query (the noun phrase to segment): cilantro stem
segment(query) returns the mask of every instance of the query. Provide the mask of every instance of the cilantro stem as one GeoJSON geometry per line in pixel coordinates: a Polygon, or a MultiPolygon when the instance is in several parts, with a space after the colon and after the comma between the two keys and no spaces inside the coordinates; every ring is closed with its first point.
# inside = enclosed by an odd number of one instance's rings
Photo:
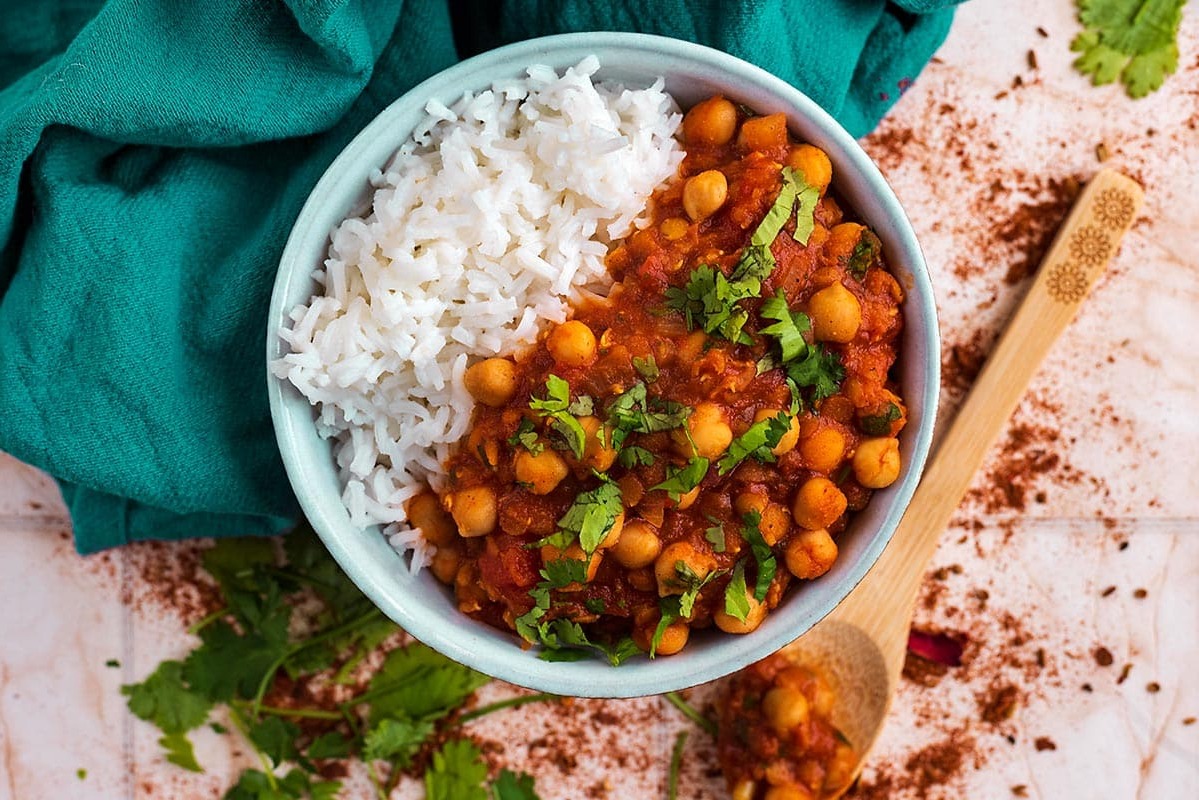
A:
{"type": "Polygon", "coordinates": [[[209,614],[190,626],[187,630],[188,634],[197,635],[201,630],[229,613],[228,607],[223,607],[209,614]]]}
{"type": "Polygon", "coordinates": [[[256,719],[260,714],[263,698],[278,669],[297,653],[309,648],[353,631],[383,617],[382,613],[377,609],[372,609],[346,622],[327,629],[303,641],[293,645],[272,663],[260,681],[251,706],[252,716],[256,719]]]}
{"type": "Polygon", "coordinates": [[[668,692],[663,696],[685,716],[712,736],[717,736],[717,724],[710,719],[704,716],[697,710],[683,699],[681,695],[676,692],[668,692]]]}
{"type": "Polygon", "coordinates": [[[494,702],[475,709],[460,716],[458,720],[459,724],[464,724],[491,713],[508,708],[521,706],[537,702],[551,701],[560,699],[559,695],[547,693],[534,694],[517,696],[494,702]]]}
{"type": "Polygon", "coordinates": [[[688,736],[688,731],[683,730],[679,733],[673,746],[669,772],[668,786],[668,790],[667,794],[668,800],[676,800],[677,798],[679,776],[683,752],[688,736]]]}
{"type": "MultiPolygon", "coordinates": [[[[276,716],[294,718],[333,720],[339,721],[344,719],[344,715],[340,712],[309,708],[287,708],[264,705],[258,705],[258,712],[276,716]]],[[[247,701],[234,699],[231,703],[243,710],[251,710],[251,704],[247,701]]]]}
{"type": "Polygon", "coordinates": [[[249,735],[249,724],[236,707],[231,705],[229,709],[230,719],[246,741],[254,751],[262,767],[272,792],[278,792],[278,785],[273,766],[269,758],[262,752],[249,735]]]}

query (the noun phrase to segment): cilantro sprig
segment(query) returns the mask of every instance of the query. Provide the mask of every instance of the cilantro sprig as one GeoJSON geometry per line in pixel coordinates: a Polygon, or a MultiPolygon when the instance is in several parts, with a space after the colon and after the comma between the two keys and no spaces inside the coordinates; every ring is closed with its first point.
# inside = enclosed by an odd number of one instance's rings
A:
{"type": "Polygon", "coordinates": [[[838,355],[822,346],[809,344],[804,337],[812,328],[807,314],[790,310],[785,294],[780,290],[776,295],[764,301],[760,313],[763,318],[775,322],[759,331],[764,335],[771,336],[779,342],[779,352],[777,356],[772,355],[758,365],[759,372],[781,366],[796,388],[809,390],[808,394],[813,402],[836,394],[845,375],[845,370],[838,355]]]}
{"type": "Polygon", "coordinates": [[[769,463],[776,460],[772,451],[791,428],[791,416],[783,411],[775,415],[754,423],[744,433],[732,440],[728,448],[717,464],[719,475],[726,475],[747,458],[752,457],[759,461],[769,463]]]}
{"type": "Polygon", "coordinates": [[[549,419],[551,429],[558,433],[569,450],[580,460],[583,456],[586,440],[586,433],[577,417],[593,414],[593,399],[583,394],[572,402],[570,396],[571,390],[568,382],[557,375],[551,374],[546,377],[546,394],[544,398],[534,398],[529,403],[530,408],[544,418],[549,419]]]}
{"type": "Polygon", "coordinates": [[[1119,78],[1131,98],[1141,98],[1161,87],[1166,77],[1177,70],[1179,55],[1177,36],[1185,0],[1078,0],[1079,18],[1085,29],[1071,42],[1070,50],[1080,53],[1073,66],[1083,74],[1090,76],[1094,85],[1110,84],[1119,78]]]}
{"type": "MultiPolygon", "coordinates": [[[[122,686],[131,713],[159,727],[165,759],[185,769],[201,772],[188,734],[208,722],[217,711],[227,716],[236,734],[214,720],[209,726],[219,735],[239,735],[257,757],[261,768],[245,770],[225,795],[225,800],[332,800],[340,794],[340,782],[320,779],[316,762],[351,759],[365,760],[379,796],[387,796],[404,771],[451,730],[451,712],[461,707],[488,678],[418,643],[389,651],[365,683],[342,702],[319,708],[298,707],[282,697],[272,705],[272,691],[281,672],[293,679],[350,686],[349,678],[399,630],[343,574],[310,530],[288,536],[280,559],[272,542],[260,539],[226,539],[204,553],[203,564],[218,584],[225,606],[191,628],[202,640],[185,658],[163,661],[143,682],[122,686]],[[295,721],[305,719],[319,727],[306,734],[295,721]],[[386,764],[386,786],[375,767],[386,764]]],[[[484,799],[530,800],[537,798],[527,777],[501,774],[484,799]]],[[[544,694],[506,700],[471,712],[463,720],[521,702],[548,699],[544,694]]],[[[455,759],[466,751],[454,744],[455,759]]]]}
{"type": "Polygon", "coordinates": [[[754,598],[760,602],[764,600],[770,585],[777,571],[777,560],[772,548],[765,540],[759,528],[761,516],[757,511],[751,511],[742,516],[743,524],[742,535],[750,545],[752,554],[757,566],[757,577],[754,590],[754,598]]]}

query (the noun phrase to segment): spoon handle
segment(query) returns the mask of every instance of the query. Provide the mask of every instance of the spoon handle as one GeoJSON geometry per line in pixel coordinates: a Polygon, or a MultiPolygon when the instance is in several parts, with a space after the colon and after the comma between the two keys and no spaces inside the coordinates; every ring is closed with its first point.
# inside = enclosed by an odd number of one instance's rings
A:
{"type": "Polygon", "coordinates": [[[991,445],[1017,405],[1052,344],[1069,323],[1095,281],[1115,253],[1122,238],[1134,220],[1144,194],[1138,183],[1113,170],[1102,170],[1085,187],[1042,262],[1033,283],[984,366],[960,410],[938,444],[912,500],[887,549],[860,586],[833,616],[854,623],[872,637],[883,652],[890,675],[896,676],[902,666],[913,607],[929,559],[991,445]]]}

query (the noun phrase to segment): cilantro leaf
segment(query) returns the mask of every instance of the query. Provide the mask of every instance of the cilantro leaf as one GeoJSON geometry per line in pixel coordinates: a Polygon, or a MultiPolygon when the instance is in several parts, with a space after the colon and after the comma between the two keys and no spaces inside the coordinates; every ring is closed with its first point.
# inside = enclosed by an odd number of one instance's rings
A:
{"type": "Polygon", "coordinates": [[[542,399],[535,398],[530,401],[529,407],[550,421],[550,427],[560,435],[571,452],[580,460],[583,456],[586,434],[579,421],[571,412],[570,388],[568,382],[558,376],[551,374],[546,378],[546,397],[542,399]]]}
{"type": "Polygon", "coordinates": [[[546,562],[541,574],[552,588],[563,588],[572,584],[586,582],[589,562],[568,558],[562,558],[546,562]]]}
{"type": "Polygon", "coordinates": [[[286,627],[272,627],[270,638],[256,631],[241,636],[226,622],[218,621],[201,630],[202,645],[191,652],[184,661],[182,674],[191,688],[214,701],[227,701],[238,695],[244,698],[253,697],[262,678],[287,652],[286,627]]]}
{"type": "Polygon", "coordinates": [[[869,228],[863,228],[859,240],[847,260],[847,268],[850,273],[860,280],[864,278],[867,271],[876,261],[881,251],[882,245],[878,237],[869,228]]]}
{"type": "Polygon", "coordinates": [[[718,462],[718,474],[722,476],[729,473],[749,456],[764,462],[773,462],[775,458],[772,451],[791,428],[791,418],[785,411],[778,414],[755,423],[741,435],[735,438],[730,444],[726,452],[718,462]]]}
{"type": "Polygon", "coordinates": [[[623,511],[620,488],[617,484],[601,475],[601,484],[594,489],[580,493],[565,514],[557,522],[559,530],[573,535],[587,554],[592,554],[611,531],[619,514],[623,511]]]}
{"type": "Polygon", "coordinates": [[[168,762],[190,771],[200,773],[204,771],[196,759],[191,741],[184,732],[176,732],[159,737],[158,744],[165,750],[165,757],[168,762]]]}
{"type": "Polygon", "coordinates": [[[533,777],[525,773],[516,774],[506,769],[502,769],[492,787],[492,800],[541,800],[535,790],[533,777]]]}
{"type": "Polygon", "coordinates": [[[686,562],[679,560],[674,565],[675,575],[671,582],[676,587],[685,589],[679,596],[679,615],[685,619],[690,619],[693,613],[694,605],[702,588],[719,576],[725,574],[725,570],[713,570],[701,578],[686,562]]]}
{"type": "Polygon", "coordinates": [[[294,769],[282,778],[270,776],[258,770],[248,769],[242,773],[237,784],[225,795],[224,800],[299,800],[306,797],[316,800],[334,800],[341,787],[340,782],[330,781],[313,781],[302,770],[294,769]]]}
{"type": "Polygon", "coordinates": [[[128,707],[133,714],[156,725],[164,734],[184,733],[204,723],[212,707],[212,700],[186,687],[182,679],[183,665],[180,661],[169,660],[160,663],[156,670],[142,683],[121,686],[121,692],[128,697],[128,707]]]}
{"type": "Polygon", "coordinates": [[[286,761],[295,760],[299,755],[296,746],[296,740],[301,732],[298,726],[277,716],[267,716],[249,728],[248,736],[258,750],[269,758],[277,766],[286,761]]]}
{"type": "Polygon", "coordinates": [[[544,445],[538,441],[538,436],[535,425],[528,418],[522,418],[515,433],[506,440],[512,448],[523,447],[534,455],[539,455],[544,449],[544,445]]]}
{"type": "Polygon", "coordinates": [[[776,337],[780,343],[782,362],[785,364],[804,356],[809,348],[804,336],[811,330],[811,324],[807,315],[802,312],[791,312],[784,294],[781,289],[775,296],[764,300],[759,313],[765,319],[775,320],[775,323],[760,330],[761,335],[776,337]]]}
{"type": "Polygon", "coordinates": [[[655,357],[651,353],[647,358],[633,357],[632,362],[634,368],[641,377],[646,381],[652,383],[658,379],[660,373],[655,357]]]}
{"type": "MultiPolygon", "coordinates": [[[[752,344],[752,339],[742,330],[749,317],[748,312],[738,306],[739,301],[755,295],[760,288],[760,280],[752,277],[744,282],[730,279],[710,265],[701,265],[693,270],[685,288],[670,287],[666,292],[667,308],[683,312],[689,330],[699,327],[706,333],[715,334],[735,343],[752,344]]],[[[755,266],[763,258],[760,251],[766,248],[759,248],[751,256],[749,247],[738,270],[744,265],[747,274],[760,272],[763,268],[755,266]]]]}
{"type": "Polygon", "coordinates": [[[1082,74],[1091,76],[1094,85],[1109,84],[1119,78],[1130,97],[1140,98],[1157,89],[1177,68],[1179,54],[1177,36],[1185,0],[1079,0],[1079,18],[1085,29],[1071,42],[1070,49],[1080,54],[1073,64],[1082,74]]]}
{"type": "Polygon", "coordinates": [[[345,758],[350,755],[350,748],[351,744],[339,731],[332,731],[316,737],[307,748],[305,754],[308,758],[316,760],[345,758]]]}
{"type": "Polygon", "coordinates": [[[751,246],[769,247],[774,241],[791,215],[800,189],[807,185],[791,167],[784,167],[781,172],[782,184],[773,204],[751,236],[751,246]]]}
{"type": "Polygon", "coordinates": [[[652,466],[655,461],[653,453],[647,449],[639,446],[631,445],[621,449],[617,458],[619,464],[627,469],[630,469],[638,465],[652,466]]]}
{"type": "Polygon", "coordinates": [[[894,403],[888,403],[887,409],[882,414],[862,417],[859,421],[859,427],[870,436],[885,436],[890,434],[891,423],[901,417],[900,408],[894,403]]]}
{"type": "Polygon", "coordinates": [[[806,246],[815,227],[814,214],[820,199],[820,192],[818,187],[808,184],[798,194],[796,199],[795,214],[796,222],[793,237],[797,242],[806,246]]]}
{"type": "Polygon", "coordinates": [[[754,591],[755,599],[760,602],[764,600],[777,569],[777,559],[770,545],[766,543],[759,528],[761,517],[757,511],[751,511],[743,516],[744,526],[742,532],[743,536],[751,546],[751,550],[757,564],[757,578],[754,591]]]}
{"type": "Polygon", "coordinates": [[[482,786],[487,776],[487,766],[482,760],[482,754],[478,747],[468,740],[453,740],[448,742],[437,752],[433,754],[431,765],[424,775],[427,800],[490,800],[488,791],[482,786]]]}
{"type": "Polygon", "coordinates": [[[690,459],[686,465],[682,467],[668,466],[666,479],[650,488],[650,491],[661,490],[666,491],[671,498],[677,502],[681,497],[691,491],[700,484],[706,475],[710,463],[707,458],[696,456],[690,459]]]}
{"type": "Polygon", "coordinates": [[[747,587],[744,574],[745,570],[745,563],[743,558],[737,562],[734,568],[733,574],[729,582],[726,586],[724,608],[726,613],[742,623],[746,622],[750,609],[747,594],[747,587]]]}
{"type": "Polygon", "coordinates": [[[376,760],[396,760],[401,769],[405,769],[411,764],[411,760],[434,732],[434,723],[429,720],[415,720],[403,718],[388,718],[382,720],[367,733],[362,752],[362,758],[369,761],[376,760]]]}
{"type": "Polygon", "coordinates": [[[667,628],[682,617],[681,605],[681,598],[677,595],[672,595],[660,599],[659,603],[661,618],[651,639],[651,644],[649,655],[651,659],[655,657],[657,649],[667,628]]]}
{"type": "Polygon", "coordinates": [[[708,521],[714,524],[705,530],[705,539],[712,544],[714,552],[719,553],[724,553],[726,549],[726,539],[723,527],[719,520],[711,516],[707,516],[708,521]]]}
{"type": "Polygon", "coordinates": [[[787,377],[798,387],[812,389],[812,400],[820,400],[837,393],[845,376],[845,371],[839,356],[834,352],[819,345],[809,347],[806,356],[785,366],[787,377]]]}
{"type": "Polygon", "coordinates": [[[486,676],[454,661],[420,643],[415,643],[391,652],[369,684],[370,710],[370,723],[372,727],[384,718],[393,717],[416,719],[441,716],[463,703],[470,694],[489,680],[486,676]]]}

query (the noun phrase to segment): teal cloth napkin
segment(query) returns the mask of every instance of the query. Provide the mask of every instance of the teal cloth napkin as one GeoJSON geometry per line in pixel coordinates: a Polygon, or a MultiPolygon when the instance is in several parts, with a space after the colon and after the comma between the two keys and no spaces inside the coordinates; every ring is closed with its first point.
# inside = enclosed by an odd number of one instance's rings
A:
{"type": "Polygon", "coordinates": [[[281,247],[309,190],[340,149],[383,107],[424,78],[477,51],[528,37],[577,30],[638,30],[702,42],[756,63],[803,89],[857,135],[868,133],[945,38],[953,2],[858,0],[665,0],[661,2],[512,0],[205,0],[16,0],[0,18],[0,449],[55,475],[73,518],[77,550],[86,553],[134,540],[277,533],[294,521],[297,509],[279,459],[267,407],[264,355],[265,312],[281,247]]]}

